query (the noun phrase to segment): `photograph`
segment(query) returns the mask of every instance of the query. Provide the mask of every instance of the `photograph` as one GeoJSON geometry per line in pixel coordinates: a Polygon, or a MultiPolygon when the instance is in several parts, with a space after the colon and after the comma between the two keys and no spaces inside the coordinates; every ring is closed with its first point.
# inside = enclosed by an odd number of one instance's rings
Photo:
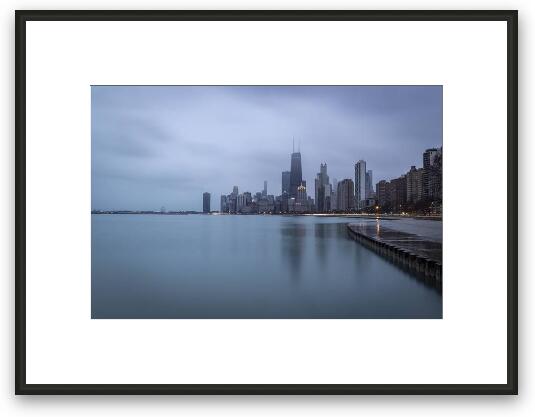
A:
{"type": "Polygon", "coordinates": [[[14,395],[92,395],[327,396],[518,395],[518,186],[519,130],[518,117],[518,10],[178,10],[15,10],[13,105],[8,113],[14,116],[15,201],[14,208],[14,395]],[[478,196],[492,196],[490,207],[480,208],[478,196]]]}
{"type": "Polygon", "coordinates": [[[443,319],[442,254],[443,86],[433,85],[91,85],[91,319],[443,319]]]}

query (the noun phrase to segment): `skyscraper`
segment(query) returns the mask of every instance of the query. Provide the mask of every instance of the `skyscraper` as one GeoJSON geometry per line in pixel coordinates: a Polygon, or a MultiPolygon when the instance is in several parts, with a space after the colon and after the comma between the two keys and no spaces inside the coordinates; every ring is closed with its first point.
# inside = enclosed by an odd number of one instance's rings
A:
{"type": "Polygon", "coordinates": [[[281,194],[287,193],[289,196],[290,190],[290,175],[291,175],[290,171],[283,171],[282,174],[282,190],[281,194]]]}
{"type": "Polygon", "coordinates": [[[319,172],[315,180],[315,201],[316,211],[320,213],[324,211],[325,191],[324,187],[321,183],[321,178],[319,172]]]}
{"type": "Polygon", "coordinates": [[[262,196],[264,197],[267,197],[267,180],[264,180],[264,187],[262,192],[262,196]]]}
{"type": "Polygon", "coordinates": [[[247,199],[245,194],[238,194],[236,201],[236,212],[241,212],[246,205],[246,203],[247,199]]]}
{"type": "Polygon", "coordinates": [[[289,211],[289,207],[288,203],[289,199],[289,194],[285,192],[281,195],[281,212],[285,213],[289,211]]]}
{"type": "Polygon", "coordinates": [[[363,160],[359,160],[355,165],[355,201],[357,209],[361,209],[365,206],[366,192],[366,162],[363,160]]]}
{"type": "Polygon", "coordinates": [[[426,150],[423,154],[423,199],[438,200],[441,200],[442,154],[442,147],[440,150],[436,148],[432,148],[426,150]]]}
{"type": "Polygon", "coordinates": [[[442,201],[442,189],[443,151],[441,146],[434,158],[434,163],[430,166],[429,187],[430,198],[436,201],[442,201]]]}
{"type": "Polygon", "coordinates": [[[229,209],[226,195],[221,195],[220,202],[220,212],[223,213],[228,213],[229,209]]]}
{"type": "Polygon", "coordinates": [[[302,203],[306,202],[307,198],[306,187],[302,185],[300,185],[297,189],[297,201],[302,203]]]}
{"type": "Polygon", "coordinates": [[[423,168],[426,169],[431,167],[435,162],[435,156],[439,153],[438,149],[434,148],[430,148],[432,149],[427,149],[423,154],[423,168]]]}
{"type": "Polygon", "coordinates": [[[291,155],[291,159],[290,182],[290,197],[297,198],[297,189],[302,183],[302,174],[301,155],[298,149],[296,153],[294,148],[294,151],[291,155]]]}
{"type": "Polygon", "coordinates": [[[330,198],[331,190],[329,184],[329,177],[327,174],[327,164],[320,164],[320,171],[317,175],[315,182],[315,198],[316,210],[319,212],[323,212],[328,210],[326,206],[325,201],[330,198]]]}
{"type": "Polygon", "coordinates": [[[422,168],[416,169],[415,165],[411,167],[410,171],[406,175],[406,184],[407,190],[406,194],[407,202],[417,202],[423,198],[424,169],[422,168]]]}
{"type": "Polygon", "coordinates": [[[377,204],[380,206],[385,206],[389,200],[389,196],[387,194],[387,181],[383,180],[380,180],[376,185],[376,194],[377,204]]]}
{"type": "Polygon", "coordinates": [[[355,199],[354,192],[354,182],[350,179],[345,179],[337,183],[337,209],[343,211],[349,211],[353,210],[354,206],[355,199]]]}
{"type": "Polygon", "coordinates": [[[210,193],[206,192],[204,192],[203,195],[203,213],[209,213],[210,211],[210,193]]]}
{"type": "Polygon", "coordinates": [[[304,185],[301,185],[297,187],[297,196],[295,202],[295,211],[299,212],[303,212],[308,211],[308,202],[306,188],[304,185]]]}
{"type": "Polygon", "coordinates": [[[368,199],[372,198],[374,193],[373,188],[373,177],[372,170],[367,170],[366,175],[366,180],[365,189],[366,199],[368,199]]]}
{"type": "Polygon", "coordinates": [[[337,210],[337,190],[338,182],[336,178],[333,178],[332,183],[332,191],[330,205],[331,203],[331,210],[337,210]]]}
{"type": "Polygon", "coordinates": [[[390,180],[390,196],[389,198],[393,208],[394,212],[399,212],[407,200],[407,179],[406,175],[403,175],[398,178],[390,180]]]}

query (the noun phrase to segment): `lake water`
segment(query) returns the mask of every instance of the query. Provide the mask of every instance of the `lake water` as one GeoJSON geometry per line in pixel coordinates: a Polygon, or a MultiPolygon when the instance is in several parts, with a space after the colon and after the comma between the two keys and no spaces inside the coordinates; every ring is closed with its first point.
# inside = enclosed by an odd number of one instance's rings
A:
{"type": "MultiPolygon", "coordinates": [[[[172,215],[92,215],[92,318],[339,318],[442,318],[442,294],[348,237],[346,226],[348,222],[371,221],[375,220],[333,217],[293,216],[172,215]]],[[[382,225],[413,233],[419,233],[439,241],[442,235],[442,222],[404,219],[400,220],[381,220],[382,225]]]]}

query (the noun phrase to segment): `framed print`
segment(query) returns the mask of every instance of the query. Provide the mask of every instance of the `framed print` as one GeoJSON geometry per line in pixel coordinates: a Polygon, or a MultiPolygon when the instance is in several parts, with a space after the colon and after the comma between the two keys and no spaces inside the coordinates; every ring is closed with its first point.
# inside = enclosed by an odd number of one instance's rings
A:
{"type": "Polygon", "coordinates": [[[16,394],[517,394],[517,11],[16,11],[16,23],[16,365],[16,394]]]}

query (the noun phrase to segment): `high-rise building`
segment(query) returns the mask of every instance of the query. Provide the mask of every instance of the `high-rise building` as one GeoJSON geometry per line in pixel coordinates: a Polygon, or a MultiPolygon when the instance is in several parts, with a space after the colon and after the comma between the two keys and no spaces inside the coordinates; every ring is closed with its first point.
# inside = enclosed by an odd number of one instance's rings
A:
{"type": "Polygon", "coordinates": [[[373,175],[372,170],[367,170],[365,180],[365,191],[366,199],[370,199],[374,197],[373,184],[373,175]]]}
{"type": "Polygon", "coordinates": [[[443,161],[443,157],[442,146],[438,151],[434,158],[434,163],[431,165],[429,175],[429,190],[430,198],[436,201],[442,201],[442,179],[443,161]]]}
{"type": "Polygon", "coordinates": [[[281,196],[277,196],[275,197],[274,206],[274,213],[277,214],[281,213],[282,209],[282,198],[281,196]]]}
{"type": "Polygon", "coordinates": [[[288,201],[289,199],[289,194],[285,192],[281,195],[281,212],[286,213],[289,211],[288,201]]]}
{"type": "Polygon", "coordinates": [[[308,202],[306,188],[303,184],[302,184],[297,187],[297,196],[295,202],[295,211],[298,212],[303,212],[308,211],[308,202]]]}
{"type": "Polygon", "coordinates": [[[383,180],[380,180],[376,185],[376,194],[377,204],[380,206],[385,206],[389,201],[389,197],[387,193],[387,181],[383,180]]]}
{"type": "Polygon", "coordinates": [[[304,185],[300,185],[297,189],[297,200],[298,202],[302,202],[307,200],[307,195],[306,188],[304,185]]]}
{"type": "Polygon", "coordinates": [[[223,213],[228,213],[229,211],[227,199],[227,196],[225,195],[221,195],[220,202],[220,212],[223,213]]]}
{"type": "Polygon", "coordinates": [[[327,183],[328,182],[327,169],[327,164],[325,163],[321,164],[320,162],[320,175],[322,175],[322,177],[327,179],[327,183]]]}
{"type": "Polygon", "coordinates": [[[264,184],[262,194],[263,197],[266,197],[267,195],[267,180],[264,180],[264,184]]]}
{"type": "Polygon", "coordinates": [[[311,196],[308,196],[307,199],[307,211],[311,212],[314,211],[314,207],[315,207],[314,201],[311,196]]]}
{"type": "Polygon", "coordinates": [[[290,171],[283,171],[282,174],[282,187],[281,194],[283,194],[286,192],[289,196],[290,190],[290,175],[291,175],[290,171]]]}
{"type": "Polygon", "coordinates": [[[245,194],[238,194],[236,202],[236,210],[237,212],[241,212],[246,205],[247,199],[245,194]]]}
{"type": "Polygon", "coordinates": [[[209,213],[210,211],[210,193],[206,192],[204,192],[203,195],[203,213],[209,213]]]}
{"type": "Polygon", "coordinates": [[[390,180],[390,203],[394,212],[399,212],[402,207],[407,201],[407,179],[405,175],[403,175],[398,178],[390,180]]]}
{"type": "Polygon", "coordinates": [[[430,148],[432,149],[427,149],[423,154],[423,168],[425,169],[431,167],[435,162],[435,158],[439,152],[439,150],[435,148],[430,148]]]}
{"type": "Polygon", "coordinates": [[[406,175],[406,182],[407,186],[406,201],[414,203],[423,199],[424,170],[423,168],[417,169],[412,165],[410,171],[406,175]]]}
{"type": "Polygon", "coordinates": [[[299,151],[297,152],[294,151],[291,155],[291,159],[290,182],[290,197],[297,198],[297,188],[303,183],[302,174],[301,155],[299,151]]]}
{"type": "Polygon", "coordinates": [[[228,212],[231,213],[236,213],[237,199],[237,195],[236,195],[233,193],[232,193],[227,196],[227,202],[228,212]]]}
{"type": "Polygon", "coordinates": [[[323,162],[320,166],[320,171],[317,175],[315,181],[315,199],[316,211],[321,212],[328,211],[325,204],[325,200],[328,198],[330,199],[331,190],[329,184],[329,177],[327,174],[327,164],[323,162]]]}
{"type": "Polygon", "coordinates": [[[288,212],[292,213],[296,211],[296,198],[292,198],[294,197],[288,199],[288,212]]]}
{"type": "Polygon", "coordinates": [[[361,209],[365,206],[366,192],[366,162],[363,160],[359,160],[355,165],[355,201],[357,209],[361,209]]]}
{"type": "Polygon", "coordinates": [[[442,148],[438,149],[436,148],[432,148],[426,150],[423,154],[423,198],[427,200],[442,200],[442,148]]]}
{"type": "Polygon", "coordinates": [[[335,210],[337,210],[337,190],[338,182],[336,178],[333,178],[332,185],[332,189],[330,205],[331,206],[330,209],[334,211],[335,210]]]}
{"type": "Polygon", "coordinates": [[[344,211],[352,211],[354,208],[355,199],[354,190],[354,182],[350,179],[345,179],[337,183],[337,210],[344,211]]]}
{"type": "Polygon", "coordinates": [[[320,213],[324,211],[325,192],[325,188],[321,183],[320,174],[317,174],[317,178],[315,180],[315,210],[320,213]]]}

